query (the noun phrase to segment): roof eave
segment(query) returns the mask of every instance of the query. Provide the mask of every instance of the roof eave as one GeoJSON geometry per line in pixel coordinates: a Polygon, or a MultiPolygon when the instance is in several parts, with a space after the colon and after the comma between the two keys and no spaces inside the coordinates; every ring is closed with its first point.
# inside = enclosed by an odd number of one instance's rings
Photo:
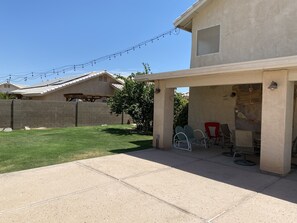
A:
{"type": "Polygon", "coordinates": [[[180,16],[175,20],[174,25],[176,27],[184,30],[190,32],[192,32],[192,20],[193,18],[198,12],[209,0],[199,0],[195,3],[180,16]]]}
{"type": "Polygon", "coordinates": [[[288,57],[284,57],[269,59],[253,61],[226,64],[195,68],[184,70],[160,73],[148,75],[140,75],[135,78],[137,81],[141,81],[148,82],[158,80],[162,80],[187,77],[204,76],[219,74],[223,74],[239,72],[252,71],[282,69],[288,69],[297,68],[297,56],[292,56],[288,57]]]}
{"type": "Polygon", "coordinates": [[[17,95],[21,95],[26,97],[30,97],[43,96],[43,94],[37,93],[28,93],[14,92],[10,92],[10,94],[17,95]]]}

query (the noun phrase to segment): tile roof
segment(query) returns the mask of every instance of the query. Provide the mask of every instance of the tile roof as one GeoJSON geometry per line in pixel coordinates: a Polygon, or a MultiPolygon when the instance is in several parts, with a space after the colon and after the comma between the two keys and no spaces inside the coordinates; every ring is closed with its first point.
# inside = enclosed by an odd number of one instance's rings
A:
{"type": "Polygon", "coordinates": [[[112,74],[106,71],[102,71],[100,72],[94,72],[88,73],[81,75],[79,75],[68,77],[52,80],[28,87],[21,89],[15,90],[10,93],[15,94],[20,94],[26,96],[39,96],[47,94],[51,92],[65,88],[69,86],[71,86],[83,81],[97,77],[101,75],[107,75],[117,81],[119,85],[123,83],[112,74]]]}

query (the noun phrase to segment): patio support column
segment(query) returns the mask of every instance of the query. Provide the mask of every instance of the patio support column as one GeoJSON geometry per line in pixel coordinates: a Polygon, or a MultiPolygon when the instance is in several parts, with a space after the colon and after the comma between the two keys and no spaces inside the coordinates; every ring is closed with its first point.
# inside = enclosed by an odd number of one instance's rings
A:
{"type": "Polygon", "coordinates": [[[261,170],[281,175],[285,175],[290,172],[291,166],[291,157],[292,135],[293,115],[294,93],[294,82],[288,81],[288,70],[280,70],[278,71],[268,71],[263,73],[263,93],[262,116],[261,151],[261,160],[260,166],[261,170]],[[268,88],[272,81],[277,82],[277,89],[272,90],[268,88]]]}
{"type": "Polygon", "coordinates": [[[174,88],[165,88],[165,82],[158,81],[155,83],[154,106],[154,116],[153,143],[153,147],[161,149],[171,149],[172,145],[173,127],[173,116],[174,94],[174,88]]]}

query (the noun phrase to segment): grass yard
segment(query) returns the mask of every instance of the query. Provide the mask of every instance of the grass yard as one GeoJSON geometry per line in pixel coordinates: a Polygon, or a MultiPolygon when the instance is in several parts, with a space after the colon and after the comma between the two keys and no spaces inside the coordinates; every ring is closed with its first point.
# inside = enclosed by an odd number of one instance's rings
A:
{"type": "Polygon", "coordinates": [[[81,127],[75,128],[67,128],[40,130],[32,130],[28,131],[22,130],[15,131],[8,133],[0,132],[0,173],[10,172],[50,165],[77,160],[101,156],[150,148],[152,144],[152,136],[138,134],[133,131],[133,127],[129,125],[113,125],[111,126],[81,127]]]}

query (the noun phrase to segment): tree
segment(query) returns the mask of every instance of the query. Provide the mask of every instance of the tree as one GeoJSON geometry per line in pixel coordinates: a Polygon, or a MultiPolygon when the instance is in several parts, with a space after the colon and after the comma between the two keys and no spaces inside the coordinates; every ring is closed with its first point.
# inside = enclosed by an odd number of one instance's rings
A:
{"type": "Polygon", "coordinates": [[[15,99],[15,96],[9,95],[10,94],[0,92],[0,99],[6,99],[4,100],[11,99],[15,99]]]}
{"type": "Polygon", "coordinates": [[[174,103],[174,128],[177,126],[183,126],[188,124],[188,99],[185,98],[181,93],[175,92],[174,103]]]}
{"type": "Polygon", "coordinates": [[[148,64],[143,64],[144,68],[144,72],[133,73],[127,77],[118,76],[125,82],[122,90],[116,90],[114,96],[109,99],[108,103],[112,112],[118,114],[124,112],[131,116],[133,122],[137,124],[137,129],[146,132],[151,131],[152,127],[153,115],[153,106],[154,90],[154,86],[152,83],[142,82],[138,82],[134,80],[135,76],[140,75],[148,75],[151,71],[148,64]]]}
{"type": "MultiPolygon", "coordinates": [[[[153,117],[154,99],[154,84],[146,82],[138,82],[134,80],[135,76],[140,75],[147,75],[151,72],[150,68],[148,64],[143,64],[144,68],[144,72],[140,72],[134,73],[127,77],[117,76],[124,81],[124,85],[122,90],[116,90],[114,96],[109,99],[108,103],[110,107],[112,113],[118,114],[122,114],[123,111],[132,117],[133,121],[137,125],[137,129],[141,131],[148,132],[152,130],[153,117]]],[[[178,125],[186,125],[188,122],[188,100],[180,93],[175,93],[174,106],[174,127],[178,125]]]]}

